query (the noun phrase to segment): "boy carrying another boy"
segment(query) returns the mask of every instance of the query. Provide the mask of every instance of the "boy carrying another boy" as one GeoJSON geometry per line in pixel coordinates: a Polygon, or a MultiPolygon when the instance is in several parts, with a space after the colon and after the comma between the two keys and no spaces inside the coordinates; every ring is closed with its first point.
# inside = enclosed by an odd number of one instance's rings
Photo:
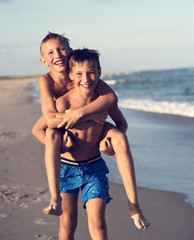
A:
{"type": "MultiPolygon", "coordinates": [[[[133,161],[126,135],[124,134],[127,128],[127,124],[116,103],[117,101],[113,92],[104,82],[99,79],[95,90],[98,97],[79,108],[79,104],[73,111],[70,107],[68,114],[61,110],[62,114],[56,111],[60,109],[58,101],[58,109],[56,109],[56,102],[55,100],[74,87],[71,81],[69,81],[69,77],[67,69],[67,57],[72,50],[70,49],[68,40],[62,36],[54,33],[49,33],[43,40],[41,44],[41,62],[45,67],[49,66],[52,70],[40,78],[39,85],[41,96],[41,106],[44,117],[40,118],[34,127],[32,132],[35,137],[46,146],[45,151],[45,161],[51,198],[50,205],[43,211],[46,213],[56,215],[62,215],[61,200],[59,189],[60,164],[61,160],[60,155],[62,148],[62,152],[69,152],[72,144],[70,136],[71,132],[66,132],[63,138],[61,134],[55,127],[65,125],[66,129],[71,128],[77,124],[75,123],[83,123],[88,120],[92,120],[96,123],[104,123],[106,116],[106,109],[109,109],[109,114],[116,124],[117,128],[108,123],[104,124],[102,139],[99,150],[109,155],[116,154],[118,168],[122,177],[127,195],[129,200],[130,216],[132,217],[137,228],[146,228],[149,224],[142,215],[138,204],[136,189],[135,176],[133,161]],[[59,118],[55,118],[57,114],[59,118]]],[[[98,70],[100,72],[100,64],[98,70]]],[[[63,103],[61,109],[64,108],[63,103]]]]}
{"type": "MultiPolygon", "coordinates": [[[[33,128],[32,133],[41,143],[45,144],[45,164],[47,173],[49,188],[51,195],[50,205],[43,211],[55,215],[59,215],[62,213],[61,204],[61,199],[59,190],[60,176],[60,155],[61,151],[67,151],[73,144],[66,131],[62,139],[62,134],[55,128],[60,124],[67,128],[71,127],[76,123],[80,121],[86,121],[88,118],[98,122],[104,122],[107,115],[107,109],[113,104],[117,102],[117,99],[111,88],[101,80],[99,80],[96,90],[99,96],[96,100],[86,106],[67,113],[63,113],[56,117],[58,113],[56,109],[56,99],[66,93],[73,88],[72,82],[69,79],[69,75],[67,71],[67,60],[69,55],[72,50],[70,47],[68,39],[62,35],[49,32],[43,40],[42,40],[40,48],[41,58],[40,60],[43,66],[50,67],[51,71],[40,77],[39,84],[41,103],[41,107],[43,115],[37,122],[33,128]]],[[[109,144],[108,138],[104,144],[109,144]]]]}
{"type": "MultiPolygon", "coordinates": [[[[59,238],[60,240],[69,239],[74,239],[74,234],[77,223],[77,213],[78,195],[80,188],[82,192],[82,199],[83,207],[87,209],[89,231],[92,239],[104,240],[108,240],[105,216],[106,203],[110,202],[110,197],[108,191],[108,180],[106,174],[108,173],[108,169],[103,159],[100,157],[99,146],[103,133],[104,124],[90,120],[76,124],[73,128],[68,129],[69,135],[72,135],[75,145],[73,148],[61,155],[61,166],[60,189],[62,200],[63,213],[60,217],[60,227],[59,238]]],[[[56,106],[58,112],[64,112],[69,109],[75,110],[89,104],[99,97],[95,90],[98,83],[101,72],[98,53],[93,50],[83,49],[73,51],[69,60],[69,75],[75,87],[63,96],[57,99],[56,106]]],[[[129,199],[130,204],[132,199],[137,200],[131,204],[131,211],[133,219],[137,218],[145,229],[149,225],[148,221],[144,218],[142,213],[138,205],[136,191],[131,194],[131,199],[129,199]]],[[[131,189],[135,188],[134,169],[132,164],[131,169],[131,189]]]]}

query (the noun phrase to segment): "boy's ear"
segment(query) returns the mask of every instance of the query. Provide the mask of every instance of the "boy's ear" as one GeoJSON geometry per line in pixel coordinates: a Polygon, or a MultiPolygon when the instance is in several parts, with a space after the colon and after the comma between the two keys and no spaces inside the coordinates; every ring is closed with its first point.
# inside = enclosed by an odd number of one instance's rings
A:
{"type": "Polygon", "coordinates": [[[42,57],[41,59],[40,57],[40,61],[44,67],[48,67],[49,66],[46,60],[42,57]]]}
{"type": "Polygon", "coordinates": [[[101,75],[101,67],[99,67],[99,78],[101,75]]]}
{"type": "Polygon", "coordinates": [[[69,76],[70,80],[73,81],[73,76],[71,72],[70,71],[69,76]]]}

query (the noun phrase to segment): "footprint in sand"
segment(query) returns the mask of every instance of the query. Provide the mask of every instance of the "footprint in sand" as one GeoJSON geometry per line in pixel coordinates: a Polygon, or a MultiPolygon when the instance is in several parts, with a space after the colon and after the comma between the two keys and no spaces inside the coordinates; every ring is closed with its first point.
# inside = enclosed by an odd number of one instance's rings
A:
{"type": "Polygon", "coordinates": [[[28,208],[28,205],[24,203],[20,203],[18,206],[22,208],[28,208]]]}
{"type": "Polygon", "coordinates": [[[12,142],[16,140],[21,135],[19,134],[14,131],[0,131],[0,140],[1,142],[4,141],[12,142]]]}
{"type": "Polygon", "coordinates": [[[16,133],[12,131],[2,131],[4,132],[0,132],[0,138],[7,139],[7,138],[11,138],[15,137],[16,133]]]}
{"type": "Polygon", "coordinates": [[[4,213],[0,213],[0,217],[3,218],[9,217],[8,216],[8,215],[4,213]]]}
{"type": "Polygon", "coordinates": [[[56,225],[56,222],[50,222],[52,223],[47,222],[42,219],[38,219],[34,221],[35,224],[42,225],[56,225]]]}
{"type": "Polygon", "coordinates": [[[42,202],[42,199],[38,197],[34,197],[33,199],[33,203],[37,203],[42,202]]]}
{"type": "Polygon", "coordinates": [[[58,240],[58,237],[54,237],[40,234],[36,234],[35,237],[36,240],[58,240]]]}

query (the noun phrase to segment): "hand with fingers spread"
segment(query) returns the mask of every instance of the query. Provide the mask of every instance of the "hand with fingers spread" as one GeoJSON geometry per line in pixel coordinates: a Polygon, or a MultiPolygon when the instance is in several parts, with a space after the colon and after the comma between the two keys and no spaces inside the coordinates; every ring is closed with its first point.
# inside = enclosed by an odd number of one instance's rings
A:
{"type": "Polygon", "coordinates": [[[89,121],[89,120],[94,121],[98,123],[104,123],[108,115],[108,114],[107,110],[103,111],[93,114],[89,115],[85,117],[82,117],[81,113],[79,109],[75,109],[77,110],[66,110],[64,115],[64,113],[60,113],[56,115],[57,118],[61,118],[62,120],[62,121],[57,127],[57,128],[64,127],[67,129],[69,129],[75,126],[78,122],[82,122],[89,121]]]}
{"type": "Polygon", "coordinates": [[[71,128],[78,122],[81,117],[81,115],[79,109],[75,109],[77,110],[66,110],[64,115],[64,113],[59,113],[55,116],[58,118],[61,118],[62,120],[62,121],[57,127],[57,128],[66,127],[64,128],[69,129],[71,128]]]}

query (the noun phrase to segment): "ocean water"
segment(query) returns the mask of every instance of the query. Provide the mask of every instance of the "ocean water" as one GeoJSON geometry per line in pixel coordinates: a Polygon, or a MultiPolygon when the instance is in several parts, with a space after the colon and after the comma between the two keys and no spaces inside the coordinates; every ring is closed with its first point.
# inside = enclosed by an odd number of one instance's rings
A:
{"type": "MultiPolygon", "coordinates": [[[[119,105],[125,116],[128,122],[129,126],[127,134],[129,138],[135,164],[137,180],[137,185],[154,189],[165,190],[178,192],[186,194],[186,200],[194,206],[194,69],[178,69],[154,71],[146,71],[134,72],[126,74],[109,74],[103,75],[102,79],[109,84],[118,96],[119,101],[119,105]],[[178,121],[174,121],[173,116],[181,116],[178,121]],[[141,116],[137,115],[135,110],[142,112],[141,116]],[[156,117],[152,118],[153,115],[148,113],[154,113],[156,117]]],[[[121,183],[121,179],[116,166],[115,156],[111,158],[104,156],[110,170],[110,180],[116,182],[121,183]]],[[[35,102],[40,103],[37,83],[31,86],[35,97],[35,102]]]]}
{"type": "Polygon", "coordinates": [[[117,94],[119,99],[119,103],[120,107],[128,109],[134,109],[149,112],[163,113],[166,114],[180,115],[188,117],[194,117],[194,68],[192,69],[174,69],[170,70],[150,71],[146,71],[136,72],[128,74],[112,75],[108,76],[108,75],[103,78],[113,89],[117,94]]]}

